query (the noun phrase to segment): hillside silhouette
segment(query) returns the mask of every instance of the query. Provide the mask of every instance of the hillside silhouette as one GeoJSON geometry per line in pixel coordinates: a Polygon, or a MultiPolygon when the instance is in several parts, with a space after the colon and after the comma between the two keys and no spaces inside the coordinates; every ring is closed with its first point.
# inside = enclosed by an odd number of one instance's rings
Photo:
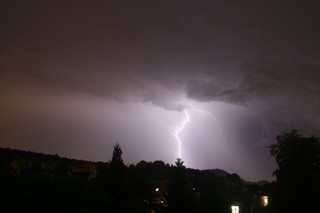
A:
{"type": "MultiPolygon", "coordinates": [[[[247,193],[251,199],[254,192],[257,196],[262,194],[263,188],[257,185],[256,191],[248,191],[247,183],[236,174],[231,174],[221,169],[201,170],[186,168],[180,158],[174,166],[160,161],[149,162],[141,161],[137,164],[125,165],[121,157],[122,153],[121,147],[117,144],[113,151],[112,159],[107,162],[95,162],[58,157],[60,156],[6,148],[0,148],[0,169],[1,197],[2,203],[0,209],[13,211],[52,212],[178,212],[170,208],[178,202],[175,198],[180,197],[181,201],[176,205],[176,209],[181,209],[181,205],[185,205],[187,199],[192,208],[183,208],[195,212],[210,212],[214,211],[225,212],[230,212],[230,205],[242,201],[247,193]],[[177,191],[176,184],[180,185],[177,191]],[[187,192],[189,196],[185,197],[187,192]]],[[[242,209],[250,209],[252,204],[243,204],[242,209]]],[[[255,206],[259,203],[257,198],[255,206]]]]}
{"type": "Polygon", "coordinates": [[[273,172],[277,180],[271,183],[265,181],[253,182],[248,182],[240,178],[238,174],[231,174],[221,169],[201,170],[186,168],[182,159],[178,158],[174,165],[170,165],[161,161],[148,162],[142,161],[136,164],[125,165],[122,158],[122,150],[119,144],[115,145],[112,154],[112,158],[107,162],[95,162],[63,158],[58,156],[6,148],[0,148],[0,212],[48,212],[52,213],[61,212],[109,212],[116,213],[120,212],[179,213],[211,212],[230,213],[261,213],[284,212],[308,212],[316,209],[320,199],[318,195],[320,188],[320,143],[319,138],[314,136],[306,137],[299,134],[297,130],[279,135],[278,134],[276,143],[269,147],[270,154],[275,158],[278,168],[273,172]]]}

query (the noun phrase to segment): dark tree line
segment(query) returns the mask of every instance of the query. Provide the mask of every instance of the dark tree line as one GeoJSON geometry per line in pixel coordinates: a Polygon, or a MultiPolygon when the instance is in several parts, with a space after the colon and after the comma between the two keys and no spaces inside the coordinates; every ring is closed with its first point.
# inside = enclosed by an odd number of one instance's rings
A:
{"type": "MultiPolygon", "coordinates": [[[[142,161],[135,165],[125,165],[122,159],[122,151],[120,146],[116,144],[113,151],[111,161],[97,163],[67,159],[54,155],[48,155],[0,148],[0,212],[105,212],[128,212],[187,213],[200,212],[204,213],[215,212],[223,213],[231,212],[230,206],[238,202],[243,194],[244,183],[237,174],[231,174],[224,176],[218,176],[210,170],[204,171],[186,168],[181,159],[177,159],[175,165],[166,164],[162,161],[148,162],[142,161]],[[159,182],[166,182],[166,190],[160,203],[155,190],[159,182]]],[[[314,211],[320,201],[319,191],[320,187],[320,145],[319,138],[311,136],[307,137],[301,136],[296,130],[278,136],[276,143],[270,146],[270,152],[278,164],[278,168],[274,173],[277,180],[258,189],[270,198],[268,208],[258,208],[245,210],[243,205],[240,212],[253,212],[257,213],[270,212],[307,212],[314,211]]]]}
{"type": "Polygon", "coordinates": [[[178,159],[175,165],[166,164],[162,161],[148,162],[142,161],[135,165],[125,165],[122,159],[122,151],[120,146],[116,143],[110,162],[89,162],[66,159],[55,156],[5,149],[0,149],[0,198],[1,202],[0,211],[8,211],[15,212],[19,211],[40,212],[137,212],[207,212],[228,212],[232,193],[225,177],[218,177],[211,173],[185,168],[182,160],[178,159]],[[168,182],[167,188],[163,203],[156,203],[155,184],[153,180],[168,182]],[[85,171],[90,170],[93,165],[97,174],[91,178],[85,171]]]}

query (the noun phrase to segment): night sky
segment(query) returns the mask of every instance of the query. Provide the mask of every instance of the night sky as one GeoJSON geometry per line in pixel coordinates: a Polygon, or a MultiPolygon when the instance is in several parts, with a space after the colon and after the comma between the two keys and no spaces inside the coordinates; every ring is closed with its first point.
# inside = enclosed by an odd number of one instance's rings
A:
{"type": "Polygon", "coordinates": [[[272,180],[272,171],[277,167],[267,147],[274,142],[276,135],[295,128],[305,135],[320,135],[320,5],[319,1],[269,0],[120,0],[38,0],[1,0],[0,8],[0,146],[60,155],[66,157],[97,161],[106,161],[111,158],[113,146],[118,142],[122,148],[125,163],[160,160],[173,164],[178,156],[178,143],[172,133],[173,128],[186,118],[185,109],[190,115],[190,120],[179,134],[181,141],[181,156],[187,167],[202,169],[220,168],[232,173],[237,173],[246,180],[272,180]],[[211,113],[199,114],[190,105],[211,113]]]}

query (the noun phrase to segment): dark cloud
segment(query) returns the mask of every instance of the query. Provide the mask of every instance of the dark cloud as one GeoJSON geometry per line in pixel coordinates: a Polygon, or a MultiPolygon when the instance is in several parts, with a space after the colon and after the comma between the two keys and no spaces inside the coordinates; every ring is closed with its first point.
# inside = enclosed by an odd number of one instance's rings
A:
{"type": "Polygon", "coordinates": [[[244,95],[241,95],[241,91],[239,89],[235,88],[223,88],[223,86],[220,87],[215,84],[211,82],[200,81],[198,80],[199,81],[194,81],[190,82],[186,88],[186,91],[188,98],[194,99],[200,101],[223,101],[228,103],[243,104],[246,102],[244,95]]]}
{"type": "MultiPolygon", "coordinates": [[[[267,147],[274,135],[291,128],[301,129],[306,133],[319,134],[320,126],[318,111],[320,106],[319,69],[320,37],[318,1],[237,1],[233,0],[219,1],[168,0],[108,1],[39,1],[5,0],[0,2],[0,117],[1,131],[5,132],[6,121],[10,122],[12,135],[17,135],[21,132],[33,132],[25,146],[38,147],[48,134],[52,140],[47,145],[61,151],[63,137],[69,141],[80,141],[79,146],[89,147],[87,143],[77,137],[77,132],[91,131],[81,137],[101,141],[93,135],[104,135],[93,131],[103,124],[109,129],[104,137],[114,138],[105,143],[107,147],[120,135],[127,140],[133,140],[125,145],[133,150],[134,144],[158,149],[145,155],[137,149],[138,157],[151,156],[161,149],[161,141],[170,140],[165,129],[159,137],[150,120],[146,126],[141,118],[147,118],[149,113],[160,129],[163,122],[175,123],[181,110],[189,106],[181,100],[197,101],[213,111],[215,103],[220,110],[217,117],[232,139],[229,145],[243,150],[243,164],[253,161],[267,164],[270,170],[272,164],[266,156],[267,147]],[[91,125],[84,125],[101,105],[101,114],[110,115],[108,123],[89,121],[91,125]],[[66,119],[66,114],[70,115],[80,106],[88,106],[76,115],[80,120],[69,119],[67,135],[60,128],[66,119]],[[148,138],[158,143],[140,142],[145,129],[155,135],[148,138]],[[136,117],[130,114],[143,109],[147,111],[136,117]],[[26,125],[35,119],[37,125],[26,125]],[[37,129],[46,134],[37,134],[37,129]],[[134,125],[136,132],[131,131],[134,125]],[[120,109],[115,113],[115,107],[120,109]],[[45,123],[57,124],[52,126],[45,123]]],[[[193,147],[200,152],[213,149],[215,140],[206,135],[201,148],[193,147]]],[[[193,165],[208,168],[211,157],[206,162],[193,165]]],[[[202,136],[191,130],[190,138],[202,136]]],[[[12,145],[22,143],[22,137],[12,145]]]]}
{"type": "Polygon", "coordinates": [[[189,98],[195,99],[201,101],[212,101],[216,100],[239,104],[249,105],[250,103],[261,102],[272,104],[281,104],[285,103],[292,108],[302,108],[315,110],[320,106],[320,92],[320,65],[315,64],[297,63],[284,63],[267,60],[260,60],[258,61],[245,63],[240,68],[243,77],[239,82],[235,82],[235,84],[226,88],[220,81],[218,85],[209,81],[197,81],[189,83],[186,88],[186,92],[189,98]]]}

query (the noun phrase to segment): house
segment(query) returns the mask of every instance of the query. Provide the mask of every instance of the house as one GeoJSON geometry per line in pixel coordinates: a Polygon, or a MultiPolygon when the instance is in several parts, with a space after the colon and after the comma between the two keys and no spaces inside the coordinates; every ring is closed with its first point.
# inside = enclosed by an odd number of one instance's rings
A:
{"type": "Polygon", "coordinates": [[[231,212],[234,213],[249,213],[255,210],[261,209],[262,208],[266,208],[269,204],[269,196],[265,194],[264,193],[262,189],[259,185],[255,185],[251,184],[249,185],[244,185],[242,189],[235,195],[235,199],[234,203],[231,207],[231,212]]]}

